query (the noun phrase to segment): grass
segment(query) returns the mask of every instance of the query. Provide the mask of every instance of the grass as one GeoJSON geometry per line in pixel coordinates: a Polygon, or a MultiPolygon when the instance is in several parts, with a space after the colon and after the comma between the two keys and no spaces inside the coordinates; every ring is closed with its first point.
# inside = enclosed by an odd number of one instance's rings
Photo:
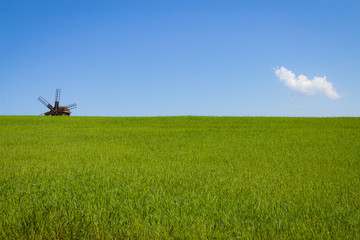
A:
{"type": "Polygon", "coordinates": [[[0,239],[200,239],[360,239],[360,118],[249,118],[215,117],[166,117],[144,118],[43,117],[1,116],[0,121],[0,239]]]}

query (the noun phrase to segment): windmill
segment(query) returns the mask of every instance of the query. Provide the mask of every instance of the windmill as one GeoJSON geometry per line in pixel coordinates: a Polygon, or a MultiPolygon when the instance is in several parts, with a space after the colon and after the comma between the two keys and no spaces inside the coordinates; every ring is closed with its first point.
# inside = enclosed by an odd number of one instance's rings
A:
{"type": "Polygon", "coordinates": [[[44,115],[49,116],[69,116],[71,113],[70,109],[74,109],[77,107],[75,103],[65,106],[60,106],[59,103],[60,99],[61,89],[56,89],[55,99],[55,103],[54,107],[42,97],[40,96],[38,99],[40,102],[48,108],[51,110],[45,113],[44,114],[44,115]]]}

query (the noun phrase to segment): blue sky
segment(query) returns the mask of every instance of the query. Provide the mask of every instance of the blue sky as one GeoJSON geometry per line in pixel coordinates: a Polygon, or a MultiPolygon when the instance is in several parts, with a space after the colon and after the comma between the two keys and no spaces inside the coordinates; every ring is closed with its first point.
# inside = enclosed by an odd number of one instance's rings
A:
{"type": "Polygon", "coordinates": [[[182,0],[82,1],[78,0],[40,1],[2,0],[0,4],[0,115],[39,115],[47,109],[36,100],[39,95],[53,103],[56,88],[62,88],[61,105],[77,103],[78,108],[73,111],[73,116],[163,116],[186,115],[225,116],[360,116],[360,1],[302,0],[274,1],[266,0],[236,1],[224,0],[192,1],[182,0]],[[330,98],[319,84],[312,88],[304,88],[298,77],[301,73],[307,77],[307,83],[311,84],[314,77],[326,77],[326,81],[331,83],[339,98],[330,98]],[[294,74],[295,78],[282,80],[275,71],[281,67],[294,74]]]}

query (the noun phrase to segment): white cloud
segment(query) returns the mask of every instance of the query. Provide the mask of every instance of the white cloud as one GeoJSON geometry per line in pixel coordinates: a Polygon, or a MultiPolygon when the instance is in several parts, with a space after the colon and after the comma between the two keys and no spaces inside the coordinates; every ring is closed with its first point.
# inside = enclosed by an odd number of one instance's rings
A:
{"type": "Polygon", "coordinates": [[[297,77],[289,70],[284,67],[280,67],[275,70],[275,74],[279,77],[279,79],[285,83],[285,85],[301,93],[308,95],[313,95],[319,92],[324,94],[328,97],[332,99],[337,99],[341,97],[341,95],[337,93],[331,82],[327,81],[325,76],[323,77],[315,77],[310,80],[305,76],[301,74],[297,77]]]}

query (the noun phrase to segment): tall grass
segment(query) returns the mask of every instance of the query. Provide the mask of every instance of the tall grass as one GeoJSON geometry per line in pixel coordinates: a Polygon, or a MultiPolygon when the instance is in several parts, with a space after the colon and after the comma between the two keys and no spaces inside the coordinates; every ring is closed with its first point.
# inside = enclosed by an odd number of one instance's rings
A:
{"type": "Polygon", "coordinates": [[[360,239],[360,118],[243,118],[221,117],[92,118],[88,117],[24,117],[2,116],[0,120],[0,239],[173,239],[232,239],[360,239]]]}

